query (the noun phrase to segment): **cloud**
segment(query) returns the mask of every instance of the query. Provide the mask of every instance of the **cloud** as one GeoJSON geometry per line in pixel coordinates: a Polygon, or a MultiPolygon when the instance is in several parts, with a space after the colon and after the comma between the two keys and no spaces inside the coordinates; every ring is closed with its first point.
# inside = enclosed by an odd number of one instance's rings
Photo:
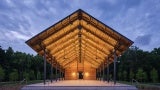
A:
{"type": "Polygon", "coordinates": [[[6,37],[8,37],[8,39],[14,40],[15,39],[28,40],[29,38],[29,37],[18,32],[14,31],[10,31],[7,33],[5,33],[6,37]]]}
{"type": "Polygon", "coordinates": [[[146,46],[150,44],[151,43],[151,39],[152,35],[147,34],[149,35],[138,36],[135,40],[135,44],[142,46],[146,46]]]}
{"type": "Polygon", "coordinates": [[[0,45],[3,47],[11,46],[14,48],[12,49],[28,52],[32,52],[32,51],[24,42],[28,39],[32,37],[65,17],[70,14],[74,11],[80,8],[87,12],[93,16],[106,24],[122,34],[135,42],[135,45],[145,50],[150,50],[154,48],[155,47],[159,47],[160,43],[160,38],[159,40],[160,33],[160,29],[159,31],[160,25],[159,26],[160,20],[160,12],[160,1],[158,0],[153,0],[155,1],[149,0],[100,0],[92,0],[94,1],[86,0],[85,1],[79,0],[73,0],[71,1],[65,0],[14,0],[1,0],[0,7],[0,45]],[[24,46],[26,50],[22,49],[24,46]],[[17,47],[21,47],[21,49],[19,48],[17,47]]]}

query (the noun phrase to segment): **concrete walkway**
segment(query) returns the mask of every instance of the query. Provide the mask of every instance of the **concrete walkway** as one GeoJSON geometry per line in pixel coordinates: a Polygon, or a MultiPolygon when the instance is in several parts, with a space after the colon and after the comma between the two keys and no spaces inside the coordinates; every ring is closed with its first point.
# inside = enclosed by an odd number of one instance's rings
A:
{"type": "Polygon", "coordinates": [[[137,88],[133,86],[124,84],[117,83],[115,86],[111,81],[110,83],[101,81],[93,80],[63,80],[65,81],[61,81],[55,82],[55,81],[52,83],[48,82],[44,85],[43,83],[40,83],[28,85],[22,88],[21,90],[137,90],[137,88]]]}

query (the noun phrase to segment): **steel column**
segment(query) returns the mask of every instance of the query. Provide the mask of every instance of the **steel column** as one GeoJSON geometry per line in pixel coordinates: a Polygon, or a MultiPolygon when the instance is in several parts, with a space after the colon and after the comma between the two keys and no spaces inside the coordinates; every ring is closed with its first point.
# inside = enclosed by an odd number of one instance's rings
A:
{"type": "Polygon", "coordinates": [[[97,70],[96,68],[96,81],[98,76],[97,70]]]}
{"type": "Polygon", "coordinates": [[[60,80],[63,80],[63,68],[61,74],[62,79],[60,80]]]}
{"type": "Polygon", "coordinates": [[[117,60],[116,51],[114,49],[114,84],[116,84],[116,64],[117,60]]]}
{"type": "Polygon", "coordinates": [[[98,68],[98,80],[100,80],[100,68],[98,68]]]}
{"type": "Polygon", "coordinates": [[[63,78],[65,81],[65,68],[63,74],[63,78]]]}
{"type": "Polygon", "coordinates": [[[53,69],[52,65],[53,63],[53,59],[51,57],[51,84],[53,80],[53,69]]]}
{"type": "Polygon", "coordinates": [[[46,83],[46,50],[44,48],[44,57],[43,55],[44,63],[44,76],[43,80],[44,82],[44,86],[46,83]]]}
{"type": "Polygon", "coordinates": [[[61,79],[61,67],[60,65],[59,76],[59,82],[61,79]]]}
{"type": "Polygon", "coordinates": [[[109,57],[107,60],[107,80],[109,84],[109,57]]]}
{"type": "Polygon", "coordinates": [[[101,80],[101,66],[100,68],[100,82],[101,80]]]}
{"type": "Polygon", "coordinates": [[[104,68],[105,64],[104,62],[103,65],[103,82],[105,78],[104,74],[105,76],[105,69],[104,71],[105,67],[104,68]]]}
{"type": "Polygon", "coordinates": [[[57,65],[58,63],[56,61],[56,82],[57,80],[57,65]]]}

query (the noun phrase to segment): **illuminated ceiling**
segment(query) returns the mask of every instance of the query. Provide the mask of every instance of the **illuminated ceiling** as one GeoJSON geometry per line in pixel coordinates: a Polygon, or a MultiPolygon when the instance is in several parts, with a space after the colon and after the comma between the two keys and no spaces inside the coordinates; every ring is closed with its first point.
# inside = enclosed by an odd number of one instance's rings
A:
{"type": "Polygon", "coordinates": [[[83,10],[79,9],[73,13],[57,23],[53,25],[37,35],[25,42],[40,55],[44,56],[44,49],[45,49],[47,57],[47,62],[54,66],[57,62],[61,67],[66,68],[67,65],[75,61],[76,59],[79,63],[82,60],[87,61],[91,64],[96,68],[98,68],[103,63],[112,63],[114,59],[113,51],[116,50],[116,55],[119,56],[133,44],[133,42],[103,23],[85,12],[83,10]],[[109,58],[109,62],[106,62],[106,58],[109,58]]]}

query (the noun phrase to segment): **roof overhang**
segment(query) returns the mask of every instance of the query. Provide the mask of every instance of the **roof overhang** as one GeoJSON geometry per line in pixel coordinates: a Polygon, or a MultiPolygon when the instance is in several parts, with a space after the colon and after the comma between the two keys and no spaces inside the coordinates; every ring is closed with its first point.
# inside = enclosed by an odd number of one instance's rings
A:
{"type": "Polygon", "coordinates": [[[28,45],[40,55],[44,56],[44,50],[46,51],[47,59],[48,62],[54,66],[53,64],[58,63],[61,67],[66,68],[67,65],[74,62],[75,60],[79,60],[80,63],[82,59],[85,60],[94,65],[95,68],[98,68],[102,63],[106,62],[106,57],[107,59],[108,57],[109,61],[108,63],[112,63],[114,58],[113,51],[115,50],[117,56],[119,56],[133,44],[133,41],[130,40],[113,29],[93,17],[87,13],[80,9],[70,15],[38,34],[27,41],[26,42],[28,45]]]}

